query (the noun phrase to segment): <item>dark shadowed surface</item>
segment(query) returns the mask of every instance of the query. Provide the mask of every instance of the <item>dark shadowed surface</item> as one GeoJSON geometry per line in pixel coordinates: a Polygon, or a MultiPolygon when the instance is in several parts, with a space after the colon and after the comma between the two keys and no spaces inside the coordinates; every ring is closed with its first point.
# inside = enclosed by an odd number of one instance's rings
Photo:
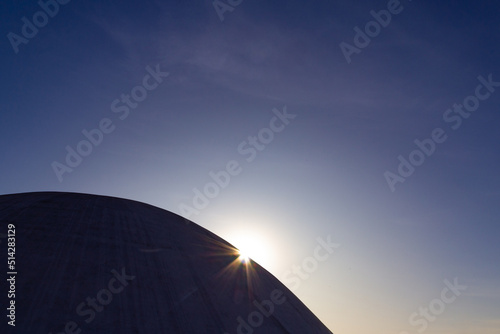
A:
{"type": "MultiPolygon", "coordinates": [[[[267,271],[255,263],[246,266],[238,261],[232,245],[198,225],[172,213],[143,203],[110,197],[72,193],[40,192],[0,196],[0,211],[1,233],[6,233],[8,224],[14,224],[16,232],[16,328],[7,326],[4,306],[2,314],[2,328],[8,327],[10,333],[238,333],[238,317],[257,326],[241,325],[240,333],[332,333],[289,290],[267,271]],[[264,305],[264,310],[257,314],[256,302],[264,305]],[[271,302],[274,290],[274,300],[285,301],[279,305],[271,302]],[[280,297],[276,290],[282,291],[284,295],[280,297]]],[[[6,281],[7,266],[2,264],[1,305],[6,305],[8,287],[6,281]]],[[[7,241],[1,238],[2,263],[6,257],[7,241]]]]}

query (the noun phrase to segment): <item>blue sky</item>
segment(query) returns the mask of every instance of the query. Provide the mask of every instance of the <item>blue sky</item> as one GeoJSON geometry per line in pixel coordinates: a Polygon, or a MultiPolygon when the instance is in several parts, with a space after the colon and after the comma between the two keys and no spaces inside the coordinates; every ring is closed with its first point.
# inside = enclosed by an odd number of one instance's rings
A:
{"type": "Polygon", "coordinates": [[[220,18],[212,2],[135,1],[87,2],[71,1],[63,5],[29,38],[23,37],[23,16],[31,23],[42,7],[35,1],[6,1],[1,5],[1,24],[4,37],[1,45],[2,87],[0,190],[2,194],[49,190],[105,194],[146,202],[182,215],[182,205],[197,209],[188,218],[233,242],[251,235],[269,254],[259,262],[278,277],[313,254],[319,237],[330,238],[341,246],[293,290],[334,333],[419,333],[491,334],[500,331],[500,272],[498,268],[500,200],[499,117],[500,86],[498,34],[500,6],[492,1],[425,2],[421,1],[243,1],[220,18]],[[448,281],[456,279],[468,288],[424,329],[409,320],[412,314],[437,299],[448,281]],[[366,24],[375,20],[371,12],[395,10],[389,22],[372,33],[369,44],[346,58],[340,46],[343,42],[355,47],[355,26],[366,34],[366,24]],[[106,118],[108,132],[93,138],[99,144],[72,169],[66,162],[67,146],[76,151],[85,130],[92,132],[106,118]],[[201,209],[194,208],[195,188],[202,192],[212,180],[211,174],[226,170],[230,161],[240,167],[201,209]],[[428,145],[430,154],[414,152],[414,170],[407,178],[399,174],[400,156],[408,163],[418,140],[428,143],[435,129],[441,129],[446,141],[428,145]],[[53,167],[55,161],[73,170],[58,176],[53,167]],[[26,39],[24,44],[9,41],[9,32],[26,39]],[[454,112],[453,105],[466,103],[471,111],[454,112]],[[271,120],[285,111],[291,116],[286,121],[271,120]],[[256,151],[252,161],[241,150],[252,148],[256,151]],[[405,182],[388,183],[387,172],[405,182]],[[260,142],[252,147],[249,137],[256,137],[260,142]],[[282,131],[269,132],[271,122],[282,131]],[[122,96],[132,96],[128,106],[122,96]]]}

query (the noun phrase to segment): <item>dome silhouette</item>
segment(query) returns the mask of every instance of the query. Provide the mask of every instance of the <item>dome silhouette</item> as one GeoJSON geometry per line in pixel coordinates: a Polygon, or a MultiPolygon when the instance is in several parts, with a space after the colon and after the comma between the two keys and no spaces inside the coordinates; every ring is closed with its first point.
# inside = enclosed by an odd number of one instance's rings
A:
{"type": "Polygon", "coordinates": [[[223,239],[196,224],[168,211],[140,202],[112,197],[72,193],[49,192],[0,195],[0,243],[3,254],[1,258],[6,261],[8,229],[15,230],[15,263],[11,271],[0,283],[2,294],[14,288],[15,296],[7,301],[15,300],[15,312],[2,321],[2,333],[106,333],[153,333],[204,333],[230,334],[237,333],[274,333],[321,334],[331,333],[309,309],[275,277],[255,262],[241,263],[234,247],[223,239]],[[7,324],[13,314],[15,327],[7,324]]]}

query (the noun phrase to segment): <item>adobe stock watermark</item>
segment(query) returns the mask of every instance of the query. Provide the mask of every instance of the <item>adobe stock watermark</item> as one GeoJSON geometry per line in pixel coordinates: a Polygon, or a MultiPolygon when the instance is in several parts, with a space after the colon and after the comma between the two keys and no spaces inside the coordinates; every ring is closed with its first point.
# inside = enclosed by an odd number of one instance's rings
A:
{"type": "MultiPolygon", "coordinates": [[[[210,201],[219,195],[221,190],[227,188],[232,178],[242,173],[243,169],[242,164],[236,160],[230,160],[226,165],[225,169],[217,172],[211,171],[207,174],[212,181],[207,182],[200,190],[198,187],[193,188],[194,195],[190,205],[183,203],[179,204],[179,209],[182,215],[187,219],[194,214],[197,215],[210,204],[210,201]]],[[[281,112],[275,108],[273,110],[274,117],[270,119],[268,127],[263,128],[255,135],[246,137],[248,139],[243,141],[237,146],[237,151],[240,155],[245,157],[245,161],[249,163],[254,161],[257,157],[259,152],[263,151],[274,139],[276,134],[282,132],[285,128],[298,115],[288,114],[286,105],[281,112]]]]}
{"type": "MultiPolygon", "coordinates": [[[[58,161],[52,161],[51,166],[59,182],[63,182],[63,174],[70,173],[83,162],[84,158],[89,156],[93,151],[94,148],[102,144],[105,135],[112,133],[116,128],[113,122],[110,118],[102,118],[98,123],[97,127],[91,130],[83,129],[81,132],[84,138],[75,145],[75,148],[69,145],[65,147],[67,153],[65,160],[65,164],[58,161]]],[[[136,109],[142,101],[148,97],[148,92],[155,90],[169,74],[168,72],[162,72],[158,63],[154,69],[148,65],[145,69],[147,73],[142,79],[142,83],[132,88],[129,94],[121,94],[120,98],[113,100],[110,106],[112,112],[118,114],[118,118],[122,121],[128,117],[132,109],[136,109]]]]}
{"type": "Polygon", "coordinates": [[[313,272],[315,272],[318,268],[318,263],[327,261],[329,257],[333,254],[335,250],[339,248],[342,245],[331,241],[331,237],[329,234],[326,239],[326,240],[321,237],[316,238],[318,245],[314,248],[313,255],[303,259],[301,265],[294,264],[291,269],[284,272],[281,281],[287,284],[291,284],[290,290],[293,291],[297,290],[300,286],[302,281],[307,280],[313,272]]]}
{"type": "MultiPolygon", "coordinates": [[[[354,27],[355,34],[353,40],[353,45],[342,41],[339,46],[348,64],[352,63],[352,55],[361,53],[362,49],[368,47],[372,39],[377,37],[381,33],[382,29],[387,27],[391,23],[393,15],[399,15],[404,9],[403,5],[401,4],[399,0],[389,0],[387,4],[387,10],[383,9],[377,12],[373,10],[370,11],[371,16],[375,19],[366,23],[363,30],[357,26],[354,27]]],[[[407,0],[411,2],[413,0],[407,0]]]]}
{"type": "MultiPolygon", "coordinates": [[[[254,300],[253,303],[255,310],[249,313],[245,320],[240,316],[237,317],[237,324],[238,322],[236,334],[250,334],[254,333],[254,329],[258,328],[264,323],[265,319],[270,317],[274,313],[275,309],[275,305],[277,306],[281,305],[286,302],[286,297],[282,291],[278,289],[274,289],[270,295],[269,300],[265,300],[261,301],[254,300]]],[[[231,333],[225,332],[223,334],[229,334],[231,333]]]]}
{"type": "Polygon", "coordinates": [[[22,43],[25,45],[38,34],[39,30],[47,25],[50,19],[55,17],[59,13],[60,5],[67,5],[72,0],[41,0],[37,2],[41,9],[41,10],[34,13],[30,21],[25,15],[21,19],[23,24],[21,28],[21,35],[11,32],[6,35],[16,55],[19,51],[19,47],[22,43]]]}
{"type": "MultiPolygon", "coordinates": [[[[107,288],[102,289],[97,292],[95,297],[87,297],[85,301],[80,303],[76,308],[76,314],[79,316],[84,318],[83,321],[87,324],[91,323],[96,318],[96,314],[104,311],[106,306],[110,304],[113,300],[114,296],[120,293],[129,285],[129,281],[135,280],[135,276],[130,276],[125,273],[125,268],[121,268],[121,273],[115,270],[111,270],[113,277],[108,281],[107,288]]],[[[64,325],[64,329],[54,334],[78,334],[82,332],[81,326],[75,321],[69,321],[64,325]]],[[[52,334],[52,332],[48,333],[52,334]]]]}
{"type": "Polygon", "coordinates": [[[212,4],[221,22],[223,22],[225,18],[224,17],[224,13],[227,12],[233,12],[235,8],[236,7],[240,5],[243,1],[244,0],[226,0],[226,3],[222,0],[214,0],[212,4]]]}
{"type": "MultiPolygon", "coordinates": [[[[438,316],[444,313],[448,305],[456,301],[459,296],[467,289],[467,286],[458,284],[458,278],[454,278],[453,283],[448,280],[444,280],[445,287],[442,290],[439,298],[431,300],[426,307],[419,307],[418,311],[412,313],[409,317],[409,324],[413,327],[415,327],[418,333],[423,333],[428,327],[430,323],[436,321],[438,316]]],[[[407,331],[403,331],[398,334],[411,334],[407,331]]]]}
{"type": "MultiPolygon", "coordinates": [[[[415,171],[416,167],[423,165],[427,158],[434,154],[437,149],[437,144],[442,144],[447,140],[448,136],[445,130],[438,127],[431,131],[430,137],[422,140],[415,139],[414,143],[417,148],[409,153],[407,158],[402,155],[398,155],[399,165],[396,173],[389,171],[384,172],[384,176],[391,191],[394,192],[397,183],[404,183],[415,171]]],[[[454,104],[452,108],[447,109],[443,114],[443,118],[444,122],[450,124],[451,130],[458,130],[461,126],[464,119],[468,119],[471,115],[471,113],[477,111],[480,106],[480,101],[484,101],[490,98],[495,91],[495,87],[500,87],[500,82],[493,81],[492,74],[489,74],[487,79],[482,76],[477,77],[480,84],[475,88],[474,94],[466,97],[461,104],[454,104]]]]}

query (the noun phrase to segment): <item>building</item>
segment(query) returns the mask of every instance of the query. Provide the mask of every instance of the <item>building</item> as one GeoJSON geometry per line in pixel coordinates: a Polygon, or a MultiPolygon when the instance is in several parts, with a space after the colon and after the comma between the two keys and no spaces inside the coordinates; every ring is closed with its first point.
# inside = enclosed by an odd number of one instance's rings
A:
{"type": "MultiPolygon", "coordinates": [[[[68,333],[72,334],[87,333],[153,333],[204,333],[230,334],[237,333],[272,333],[322,334],[331,333],[304,304],[271,274],[254,262],[242,263],[232,245],[200,226],[168,211],[139,202],[111,197],[72,193],[39,192],[0,196],[0,246],[2,254],[1,305],[9,305],[14,300],[15,327],[7,325],[9,318],[2,315],[2,333],[68,333]],[[7,248],[9,240],[5,237],[9,230],[15,230],[15,253],[10,254],[15,262],[12,268],[7,268],[7,248]],[[13,287],[15,296],[5,296],[13,287]]],[[[3,307],[7,315],[13,312],[3,307]]]]}

